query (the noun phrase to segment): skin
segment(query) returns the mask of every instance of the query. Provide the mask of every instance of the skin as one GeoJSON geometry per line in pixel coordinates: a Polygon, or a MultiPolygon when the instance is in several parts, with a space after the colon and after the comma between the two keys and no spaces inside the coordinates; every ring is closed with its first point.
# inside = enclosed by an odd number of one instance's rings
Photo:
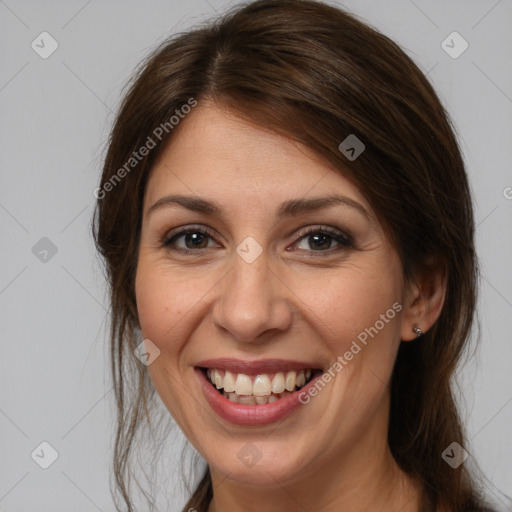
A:
{"type": "Polygon", "coordinates": [[[400,342],[415,339],[412,327],[416,322],[425,332],[438,317],[444,298],[444,281],[438,274],[418,275],[414,283],[405,283],[399,258],[366,199],[356,186],[301,145],[247,122],[213,103],[201,102],[176,129],[171,140],[153,168],[145,192],[136,284],[137,305],[142,334],[159,348],[160,356],[148,367],[154,387],[181,429],[210,466],[215,495],[208,512],[311,510],[319,511],[418,511],[420,486],[399,469],[388,449],[389,381],[400,342]],[[200,360],[217,357],[298,359],[313,367],[328,369],[338,356],[345,354],[358,334],[374,324],[396,302],[403,307],[309,403],[281,421],[267,425],[246,427],[232,424],[215,415],[204,396],[193,368],[200,360]],[[364,207],[366,215],[351,205],[341,204],[280,219],[275,215],[280,204],[292,199],[321,197],[334,194],[346,197],[364,207]],[[218,203],[222,211],[218,216],[195,212],[177,204],[149,210],[156,201],[170,194],[194,196],[218,203]],[[262,248],[259,258],[248,264],[235,250],[248,235],[254,238],[262,248]],[[176,228],[207,229],[213,234],[199,239],[199,248],[183,235],[174,239],[174,246],[163,246],[177,232],[176,228]],[[262,458],[249,468],[237,458],[238,451],[251,442],[262,458]],[[345,246],[332,237],[321,239],[322,225],[352,236],[353,246],[345,246]],[[305,228],[313,230],[308,236],[299,232],[305,228]],[[178,251],[187,247],[188,255],[178,251]]]}

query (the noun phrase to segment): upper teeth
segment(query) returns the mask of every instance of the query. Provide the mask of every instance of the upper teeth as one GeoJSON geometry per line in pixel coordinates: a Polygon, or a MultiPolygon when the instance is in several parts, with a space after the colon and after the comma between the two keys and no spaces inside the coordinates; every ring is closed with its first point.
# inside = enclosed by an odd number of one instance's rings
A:
{"type": "Polygon", "coordinates": [[[236,374],[226,370],[220,369],[207,369],[207,376],[217,389],[224,389],[224,392],[234,392],[238,395],[268,396],[272,393],[282,393],[286,390],[292,392],[297,387],[302,387],[312,374],[310,369],[297,371],[279,372],[275,374],[260,374],[253,377],[240,373],[236,374]]]}

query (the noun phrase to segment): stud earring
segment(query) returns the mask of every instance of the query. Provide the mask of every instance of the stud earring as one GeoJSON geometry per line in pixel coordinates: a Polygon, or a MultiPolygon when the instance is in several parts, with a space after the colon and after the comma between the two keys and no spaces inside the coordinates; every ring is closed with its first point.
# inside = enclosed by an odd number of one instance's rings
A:
{"type": "Polygon", "coordinates": [[[417,338],[420,338],[423,334],[423,332],[417,324],[414,324],[412,328],[413,332],[417,335],[417,338]]]}

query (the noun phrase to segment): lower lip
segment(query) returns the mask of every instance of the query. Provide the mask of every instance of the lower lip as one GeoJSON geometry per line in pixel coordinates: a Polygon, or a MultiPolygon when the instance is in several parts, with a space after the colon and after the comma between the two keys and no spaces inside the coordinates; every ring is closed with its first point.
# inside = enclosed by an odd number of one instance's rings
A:
{"type": "Polygon", "coordinates": [[[235,403],[230,401],[216,390],[207,378],[204,372],[198,368],[194,368],[198,377],[204,394],[212,409],[222,418],[234,424],[243,425],[260,425],[272,423],[287,417],[300,406],[305,405],[298,399],[302,392],[307,392],[309,387],[311,387],[319,376],[317,375],[305,386],[299,390],[276,401],[262,405],[248,405],[235,403]]]}

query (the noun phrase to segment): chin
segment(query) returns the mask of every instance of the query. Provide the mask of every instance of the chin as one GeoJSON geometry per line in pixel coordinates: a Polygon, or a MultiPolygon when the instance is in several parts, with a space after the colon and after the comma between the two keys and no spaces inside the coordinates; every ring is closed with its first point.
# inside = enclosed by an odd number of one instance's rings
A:
{"type": "Polygon", "coordinates": [[[210,466],[232,481],[249,486],[271,488],[280,487],[291,480],[295,480],[298,476],[297,467],[292,467],[289,461],[283,464],[276,464],[275,461],[269,460],[265,461],[263,456],[258,462],[253,465],[245,464],[237,460],[231,464],[222,463],[219,465],[210,466]]]}
{"type": "Polygon", "coordinates": [[[249,440],[232,442],[227,446],[227,441],[219,444],[220,450],[215,452],[211,451],[207,460],[211,468],[219,472],[228,479],[239,483],[259,487],[277,487],[298,480],[303,472],[306,462],[304,457],[299,457],[300,449],[299,444],[294,442],[289,447],[287,441],[254,441],[249,440]]]}

